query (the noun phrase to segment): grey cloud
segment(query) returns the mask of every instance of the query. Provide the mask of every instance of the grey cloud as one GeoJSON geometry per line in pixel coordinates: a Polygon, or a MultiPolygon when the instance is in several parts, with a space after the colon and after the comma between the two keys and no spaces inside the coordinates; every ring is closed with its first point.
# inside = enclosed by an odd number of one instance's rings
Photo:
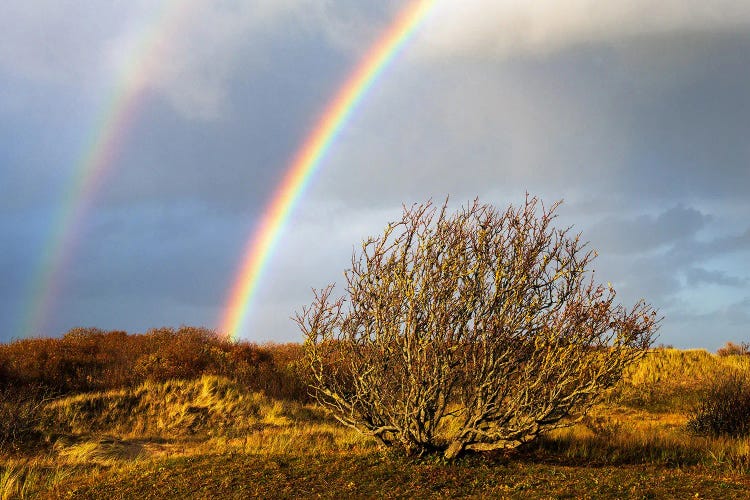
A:
{"type": "Polygon", "coordinates": [[[148,2],[136,1],[123,4],[116,2],[101,2],[95,7],[90,4],[68,0],[42,0],[34,2],[26,2],[22,0],[6,0],[0,6],[0,70],[29,79],[70,85],[75,84],[79,85],[96,80],[98,69],[106,60],[107,43],[115,33],[127,28],[128,22],[145,18],[148,11],[148,2]]]}
{"type": "Polygon", "coordinates": [[[747,333],[745,335],[750,337],[750,331],[747,331],[748,325],[750,325],[750,296],[741,301],[731,304],[724,310],[724,314],[732,325],[734,325],[745,328],[747,333]]]}
{"type": "Polygon", "coordinates": [[[216,119],[227,104],[226,93],[233,74],[239,68],[267,69],[271,63],[268,52],[278,35],[305,37],[320,29],[315,23],[318,17],[306,15],[318,11],[318,0],[257,0],[242,2],[179,2],[166,7],[157,3],[139,0],[127,3],[55,1],[29,2],[10,0],[0,5],[0,71],[26,79],[72,86],[86,85],[97,90],[113,85],[123,86],[134,92],[149,90],[160,93],[187,118],[216,119]]]}
{"type": "Polygon", "coordinates": [[[576,202],[596,197],[604,202],[599,210],[610,211],[607,197],[618,203],[628,199],[630,213],[638,208],[633,199],[647,199],[651,205],[674,205],[686,200],[733,200],[747,208],[746,192],[750,191],[750,151],[742,132],[750,127],[750,98],[745,90],[750,84],[750,37],[740,34],[703,34],[662,35],[621,42],[616,46],[594,45],[573,47],[541,57],[518,56],[493,63],[472,58],[418,61],[409,66],[397,60],[385,79],[377,83],[325,159],[315,194],[322,197],[340,197],[350,203],[381,204],[450,193],[463,198],[495,192],[515,198],[526,190],[576,202]]]}
{"type": "Polygon", "coordinates": [[[747,326],[750,322],[750,296],[716,309],[696,312],[684,304],[669,315],[668,331],[661,336],[671,339],[679,339],[678,345],[686,347],[707,347],[712,350],[717,349],[727,341],[739,342],[748,341],[750,334],[747,326]]]}
{"type": "Polygon", "coordinates": [[[720,328],[723,337],[717,341],[717,346],[739,335],[735,320],[742,315],[735,310],[717,306],[747,286],[750,276],[734,264],[750,252],[750,242],[747,231],[737,232],[736,226],[724,223],[721,217],[707,214],[691,207],[678,206],[652,215],[607,216],[582,229],[584,235],[600,253],[594,264],[597,279],[611,281],[618,292],[618,298],[627,304],[643,298],[660,308],[666,319],[662,329],[662,341],[684,347],[710,345],[710,336],[716,328],[720,328]],[[703,311],[706,306],[712,307],[712,311],[703,311]]]}
{"type": "Polygon", "coordinates": [[[611,216],[604,219],[596,224],[587,232],[587,236],[596,242],[597,248],[610,253],[619,254],[641,253],[649,251],[664,245],[672,245],[681,240],[692,237],[710,222],[711,217],[695,209],[682,206],[677,206],[655,216],[643,215],[633,218],[627,218],[611,216]]]}
{"type": "MultiPolygon", "coordinates": [[[[632,255],[628,254],[617,254],[613,252],[602,252],[599,260],[615,277],[611,280],[623,283],[627,290],[639,289],[646,290],[656,299],[666,299],[683,290],[684,286],[678,276],[685,275],[689,285],[708,283],[726,286],[737,286],[746,281],[746,277],[733,277],[724,269],[719,269],[709,272],[702,268],[701,264],[708,262],[715,262],[735,253],[750,252],[750,239],[747,232],[741,235],[731,236],[715,236],[704,241],[690,238],[670,242],[665,248],[649,253],[632,255]]],[[[638,238],[637,229],[634,229],[634,238],[638,238]]]]}
{"type": "Polygon", "coordinates": [[[647,0],[613,0],[605,3],[588,0],[545,0],[533,2],[495,2],[491,0],[466,0],[459,3],[444,2],[437,5],[430,21],[431,29],[422,33],[420,48],[422,54],[438,58],[449,56],[494,58],[505,57],[520,53],[545,54],[576,44],[597,43],[621,39],[689,31],[738,31],[750,25],[750,5],[740,0],[721,0],[708,3],[697,0],[674,0],[655,3],[647,0]]]}
{"type": "Polygon", "coordinates": [[[108,205],[126,205],[133,202],[173,202],[187,199],[198,200],[220,211],[251,216],[261,210],[264,203],[269,202],[300,143],[312,127],[339,79],[344,77],[347,61],[335,58],[328,48],[291,42],[280,46],[288,56],[277,61],[274,72],[259,74],[253,69],[238,70],[228,92],[232,109],[222,114],[222,119],[204,122],[186,121],[159,94],[151,94],[144,99],[143,111],[136,125],[125,137],[127,143],[100,195],[101,203],[108,205]],[[303,79],[289,76],[301,71],[310,75],[303,79]],[[311,66],[310,56],[326,62],[311,66]]]}
{"type": "Polygon", "coordinates": [[[252,67],[259,71],[268,69],[271,62],[264,50],[273,47],[273,43],[281,33],[278,28],[283,26],[283,35],[288,38],[302,37],[312,29],[308,18],[304,15],[316,2],[309,0],[287,0],[277,1],[258,0],[250,2],[204,2],[196,4],[188,14],[189,20],[179,34],[163,42],[166,46],[161,57],[152,64],[154,75],[148,75],[147,85],[157,89],[183,114],[188,117],[213,119],[221,116],[227,104],[227,93],[230,79],[238,68],[252,67]]]}
{"type": "Polygon", "coordinates": [[[98,213],[91,221],[69,270],[71,289],[79,290],[82,296],[95,296],[101,294],[101,290],[108,290],[116,297],[157,297],[168,294],[172,299],[185,304],[216,306],[224,297],[219,296],[224,292],[223,284],[213,276],[230,274],[235,257],[230,249],[241,244],[242,234],[235,234],[230,230],[240,225],[238,220],[216,214],[201,206],[182,205],[167,207],[146,204],[98,213]],[[87,242],[95,242],[95,245],[83,246],[87,242]]]}
{"type": "Polygon", "coordinates": [[[723,286],[740,287],[747,285],[749,279],[733,276],[732,276],[723,271],[712,271],[702,268],[689,268],[685,273],[688,285],[714,284],[723,286]]]}
{"type": "Polygon", "coordinates": [[[692,261],[700,261],[712,259],[731,254],[750,251],[750,228],[741,233],[733,235],[715,237],[711,239],[703,241],[692,240],[684,244],[674,246],[667,252],[666,256],[673,262],[682,264],[692,261]]]}
{"type": "Polygon", "coordinates": [[[745,194],[750,188],[750,148],[743,144],[743,130],[750,126],[750,96],[743,90],[750,82],[748,51],[750,37],[740,35],[732,37],[705,37],[702,46],[704,51],[699,64],[693,64],[691,73],[682,75],[671,83],[657,83],[649,94],[634,101],[631,108],[623,113],[628,127],[624,129],[630,143],[628,161],[635,169],[630,175],[621,177],[621,181],[630,190],[640,192],[649,197],[675,198],[682,196],[690,197],[747,199],[745,194]]]}
{"type": "MultiPolygon", "coordinates": [[[[601,253],[595,264],[598,279],[613,282],[625,304],[644,296],[667,313],[664,340],[679,345],[700,344],[700,331],[738,332],[747,306],[728,307],[745,291],[736,285],[749,278],[741,264],[749,249],[750,148],[745,137],[750,125],[750,41],[746,3],[650,2],[548,2],[439,2],[416,39],[383,71],[340,132],[298,204],[266,268],[246,334],[256,340],[299,338],[288,316],[309,298],[309,288],[340,281],[353,247],[399,213],[401,204],[450,197],[456,205],[476,197],[501,206],[521,201],[526,190],[549,201],[565,198],[560,223],[575,224],[601,253]],[[693,311],[706,297],[712,301],[705,320],[681,319],[680,310],[693,311]]],[[[196,2],[179,35],[158,41],[160,67],[123,82],[142,90],[140,107],[85,221],[53,320],[55,332],[80,324],[137,329],[184,322],[213,326],[247,242],[294,154],[342,82],[404,2],[341,0],[254,0],[250,2],[196,2]]],[[[90,24],[84,5],[8,1],[0,6],[0,210],[0,228],[6,236],[1,267],[17,286],[25,286],[45,246],[65,189],[89,143],[93,120],[157,7],[153,2],[88,3],[99,25],[90,24]],[[13,228],[8,215],[28,223],[28,234],[13,228]]],[[[13,286],[1,287],[3,328],[23,307],[13,286]]]]}
{"type": "Polygon", "coordinates": [[[213,327],[218,317],[220,305],[226,298],[228,284],[221,277],[233,275],[239,257],[234,249],[243,247],[245,233],[235,230],[245,224],[224,214],[220,217],[205,207],[186,204],[175,206],[143,204],[96,210],[86,219],[73,249],[73,255],[63,271],[61,293],[55,295],[43,327],[46,334],[59,334],[74,326],[96,325],[105,328],[139,329],[161,325],[174,325],[192,323],[213,327]]]}

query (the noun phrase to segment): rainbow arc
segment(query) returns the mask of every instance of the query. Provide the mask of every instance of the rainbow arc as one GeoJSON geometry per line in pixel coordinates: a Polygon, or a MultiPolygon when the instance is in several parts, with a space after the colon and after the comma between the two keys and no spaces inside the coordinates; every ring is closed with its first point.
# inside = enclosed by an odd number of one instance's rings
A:
{"type": "Polygon", "coordinates": [[[397,55],[427,17],[437,0],[416,0],[407,5],[381,37],[370,49],[334,97],[294,157],[265,212],[259,225],[247,244],[241,266],[231,290],[218,330],[236,339],[240,336],[264,269],[274,249],[283,228],[314,173],[319,169],[323,159],[339,133],[369,90],[388,65],[397,55]]]}
{"type": "MultiPolygon", "coordinates": [[[[102,109],[87,146],[82,152],[53,223],[53,229],[29,288],[30,300],[21,320],[20,337],[43,334],[53,306],[61,291],[65,273],[70,266],[86,215],[95,204],[97,191],[115,164],[128,133],[138,115],[150,76],[167,55],[171,40],[177,40],[198,0],[163,0],[150,23],[144,27],[120,68],[118,82],[102,109]]],[[[372,46],[329,104],[312,131],[294,156],[266,210],[258,227],[247,243],[239,272],[231,288],[219,329],[234,338],[239,336],[263,271],[285,224],[308,183],[340,131],[370,88],[423,22],[437,0],[411,0],[377,42],[372,46]]]]}
{"type": "Polygon", "coordinates": [[[97,192],[107,175],[114,166],[144,100],[146,84],[165,58],[170,47],[170,41],[176,39],[190,18],[190,13],[195,4],[195,0],[165,0],[154,11],[154,15],[136,36],[120,66],[116,82],[92,130],[92,134],[75,167],[52,225],[53,229],[48,239],[36,271],[30,284],[28,306],[22,317],[19,336],[43,335],[51,311],[61,291],[65,273],[71,264],[75,249],[79,241],[83,222],[94,205],[97,192]]]}

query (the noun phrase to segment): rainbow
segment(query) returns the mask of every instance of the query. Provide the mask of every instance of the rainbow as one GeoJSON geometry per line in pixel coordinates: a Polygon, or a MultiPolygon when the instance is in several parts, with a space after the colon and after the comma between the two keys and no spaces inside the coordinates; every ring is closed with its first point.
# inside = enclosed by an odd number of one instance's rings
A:
{"type": "Polygon", "coordinates": [[[19,333],[20,337],[44,334],[50,312],[61,290],[65,272],[69,268],[74,250],[80,238],[83,220],[94,204],[96,193],[114,164],[126,139],[127,134],[139,112],[148,82],[169,49],[169,41],[174,39],[183,27],[193,1],[166,0],[155,11],[155,15],[133,39],[134,43],[125,52],[126,58],[121,62],[115,84],[94,124],[91,136],[87,142],[63,195],[59,210],[53,219],[52,230],[29,288],[29,305],[22,318],[19,333]]]}
{"type": "Polygon", "coordinates": [[[263,270],[294,207],[340,131],[378,77],[399,52],[426,18],[437,0],[415,0],[403,9],[385,33],[371,48],[329,104],[314,128],[294,157],[272,199],[268,205],[258,227],[248,242],[239,273],[232,287],[220,322],[219,331],[234,339],[238,338],[245,322],[263,270]]]}

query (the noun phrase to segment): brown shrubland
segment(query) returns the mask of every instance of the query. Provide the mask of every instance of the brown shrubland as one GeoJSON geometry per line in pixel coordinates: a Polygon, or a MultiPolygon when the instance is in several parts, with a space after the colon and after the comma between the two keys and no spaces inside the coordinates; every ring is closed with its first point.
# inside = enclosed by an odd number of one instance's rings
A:
{"type": "Polygon", "coordinates": [[[173,379],[195,379],[203,375],[220,375],[245,384],[252,390],[261,391],[275,398],[305,400],[308,391],[297,373],[300,365],[301,347],[297,344],[275,344],[259,345],[247,342],[234,342],[218,335],[210,329],[183,326],[178,329],[164,328],[153,329],[144,334],[128,334],[122,331],[105,331],[94,328],[75,328],[60,338],[44,338],[17,340],[8,344],[0,344],[0,391],[17,387],[37,387],[48,395],[62,395],[132,387],[147,381],[162,382],[173,379]]]}

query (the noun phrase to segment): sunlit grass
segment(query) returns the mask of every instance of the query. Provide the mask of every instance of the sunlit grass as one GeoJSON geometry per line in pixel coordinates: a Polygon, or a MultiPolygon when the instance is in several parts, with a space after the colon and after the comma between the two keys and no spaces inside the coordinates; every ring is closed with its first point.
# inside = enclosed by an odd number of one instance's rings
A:
{"type": "MultiPolygon", "coordinates": [[[[221,376],[204,376],[197,379],[142,383],[135,388],[75,395],[48,402],[42,410],[38,430],[49,445],[26,455],[8,452],[0,456],[0,498],[30,498],[39,493],[84,483],[95,489],[100,477],[126,478],[146,470],[158,470],[177,460],[194,459],[204,461],[209,457],[255,457],[260,461],[299,460],[303,463],[334,462],[358,463],[356,457],[372,457],[379,452],[374,440],[338,423],[318,406],[274,399],[221,376]]],[[[606,467],[639,466],[671,469],[689,468],[720,474],[747,474],[750,470],[750,438],[695,436],[687,426],[689,410],[712,378],[729,369],[750,370],[750,356],[719,357],[704,351],[655,350],[628,373],[623,383],[574,426],[551,432],[534,444],[516,453],[535,461],[561,463],[566,467],[606,467]]]]}
{"type": "Polygon", "coordinates": [[[539,449],[558,454],[585,464],[652,464],[668,466],[692,466],[699,465],[739,473],[746,473],[750,464],[750,440],[746,438],[716,437],[697,436],[690,432],[686,425],[687,419],[683,413],[660,413],[656,414],[640,411],[624,411],[620,408],[599,408],[597,416],[591,415],[575,426],[554,431],[543,438],[537,445],[539,449]]]}

